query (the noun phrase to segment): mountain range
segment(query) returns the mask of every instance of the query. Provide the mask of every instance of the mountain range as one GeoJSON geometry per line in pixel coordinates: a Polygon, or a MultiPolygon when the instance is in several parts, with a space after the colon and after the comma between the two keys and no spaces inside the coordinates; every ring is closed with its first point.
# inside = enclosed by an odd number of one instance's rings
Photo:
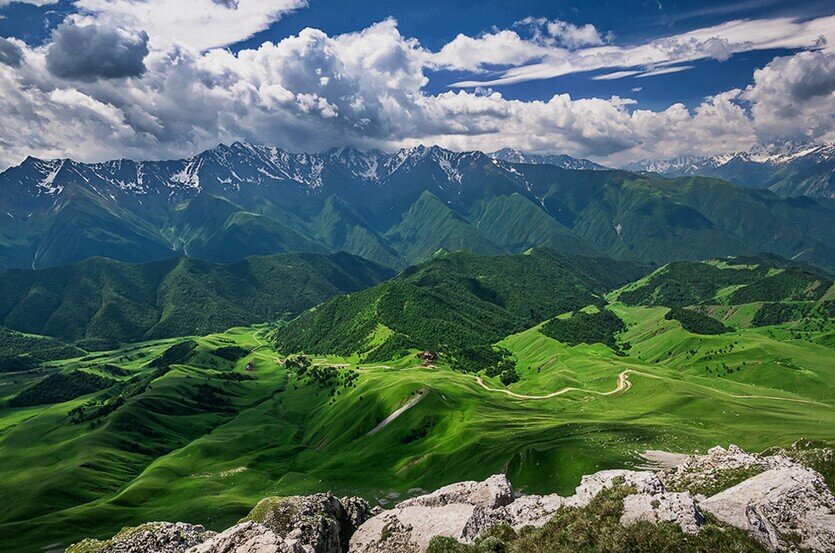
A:
{"type": "Polygon", "coordinates": [[[769,191],[735,186],[714,178],[689,177],[672,179],[620,170],[577,170],[546,164],[513,163],[478,152],[454,152],[437,147],[420,146],[389,153],[342,148],[316,154],[295,154],[273,147],[237,143],[219,146],[187,159],[163,161],[118,160],[94,164],[30,158],[0,175],[0,268],[41,268],[62,265],[97,256],[136,263],[184,255],[225,264],[248,256],[290,252],[328,253],[342,250],[399,270],[443,250],[467,249],[480,254],[515,253],[540,245],[566,253],[582,253],[650,263],[767,251],[828,268],[835,267],[835,216],[830,202],[806,197],[785,199],[769,191]]]}
{"type": "Polygon", "coordinates": [[[577,158],[564,154],[541,154],[521,151],[513,148],[504,148],[488,154],[491,158],[512,163],[537,164],[541,164],[552,165],[566,169],[589,170],[604,170],[608,168],[586,159],[577,158]]]}
{"type": "Polygon", "coordinates": [[[757,188],[766,188],[782,196],[797,196],[802,195],[831,199],[835,198],[835,143],[790,142],[761,144],[749,150],[713,156],[683,156],[666,160],[644,160],[623,165],[624,170],[653,172],[668,176],[683,176],[696,175],[720,178],[739,185],[757,188]]]}

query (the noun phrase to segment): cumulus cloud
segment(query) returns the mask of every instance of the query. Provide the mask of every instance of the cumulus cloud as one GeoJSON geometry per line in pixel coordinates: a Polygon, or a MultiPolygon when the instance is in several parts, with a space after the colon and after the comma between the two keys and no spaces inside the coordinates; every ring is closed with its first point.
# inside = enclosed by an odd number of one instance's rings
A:
{"type": "Polygon", "coordinates": [[[143,31],[133,33],[118,29],[110,29],[93,24],[82,26],[64,22],[53,33],[51,42],[46,53],[46,61],[49,72],[61,78],[75,80],[87,80],[135,77],[145,72],[144,58],[148,55],[148,35],[143,31]]]}
{"type": "Polygon", "coordinates": [[[559,20],[549,20],[545,18],[537,18],[529,17],[516,22],[515,26],[527,27],[531,29],[533,35],[532,40],[541,44],[556,45],[561,45],[572,49],[587,46],[599,46],[610,40],[612,35],[607,33],[605,36],[592,24],[577,25],[570,22],[559,20]]]}
{"type": "Polygon", "coordinates": [[[830,140],[835,139],[835,67],[835,54],[818,51],[806,51],[789,57],[777,58],[763,68],[754,71],[754,82],[739,97],[751,103],[751,112],[761,134],[767,137],[776,137],[794,134],[830,140]]]}
{"type": "MultiPolygon", "coordinates": [[[[746,147],[782,127],[794,135],[796,126],[811,129],[816,138],[830,133],[835,109],[832,96],[833,53],[826,51],[804,52],[774,60],[754,75],[752,86],[712,96],[692,110],[678,103],[662,110],[639,109],[630,98],[574,98],[564,93],[533,101],[511,99],[488,87],[428,94],[426,70],[438,60],[416,40],[401,35],[396,21],[389,18],[360,31],[333,36],[312,27],[279,41],[234,53],[225,49],[200,50],[177,44],[151,50],[144,59],[145,72],[129,79],[92,79],[69,81],[54,77],[49,59],[53,46],[32,48],[21,44],[25,62],[16,67],[0,63],[0,165],[18,162],[24,155],[69,156],[89,161],[118,157],[153,158],[189,155],[222,141],[243,140],[272,144],[298,151],[313,151],[341,145],[390,149],[422,143],[436,143],[454,149],[492,150],[507,146],[540,151],[558,151],[611,163],[644,157],[668,157],[686,153],[709,154],[746,147]]],[[[670,71],[680,66],[658,65],[649,71],[670,71]]]]}
{"type": "Polygon", "coordinates": [[[60,0],[0,0],[0,7],[4,7],[10,4],[15,3],[22,3],[29,4],[37,6],[42,6],[54,4],[60,0]]]}
{"type": "Polygon", "coordinates": [[[23,58],[23,51],[21,47],[11,40],[1,37],[0,38],[0,63],[14,67],[19,67],[23,58]]]}

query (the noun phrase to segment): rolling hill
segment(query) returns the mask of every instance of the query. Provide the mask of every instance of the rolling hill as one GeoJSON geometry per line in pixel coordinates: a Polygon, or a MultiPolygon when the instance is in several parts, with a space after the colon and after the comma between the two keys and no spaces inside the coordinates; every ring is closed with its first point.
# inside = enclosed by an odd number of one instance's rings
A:
{"type": "Polygon", "coordinates": [[[278,349],[284,353],[301,352],[347,355],[360,353],[367,359],[385,360],[403,354],[410,349],[430,350],[448,355],[453,365],[465,370],[478,370],[496,362],[490,345],[508,335],[556,315],[602,301],[602,294],[643,272],[646,268],[637,264],[577,256],[567,256],[548,249],[536,249],[520,255],[480,256],[466,252],[440,255],[423,264],[409,268],[395,278],[362,292],[337,297],[302,314],[277,333],[278,349]]]}
{"type": "Polygon", "coordinates": [[[365,289],[393,275],[390,269],[346,253],[333,254],[280,254],[250,258],[231,264],[219,264],[187,258],[178,258],[146,263],[127,263],[101,258],[93,258],[70,265],[41,270],[9,269],[0,272],[0,325],[22,332],[51,336],[67,342],[81,342],[82,347],[113,347],[119,343],[166,337],[203,334],[239,325],[287,318],[337,294],[365,289]]]}
{"type": "Polygon", "coordinates": [[[401,270],[439,251],[465,248],[481,253],[519,253],[531,247],[551,247],[567,253],[586,253],[626,260],[655,263],[767,251],[831,269],[835,266],[833,203],[809,198],[785,199],[769,191],[738,187],[714,178],[686,177],[672,179],[557,160],[485,155],[479,152],[454,152],[437,147],[417,147],[389,153],[341,148],[315,154],[294,154],[272,147],[238,143],[218,147],[184,160],[148,161],[120,160],[96,164],[30,158],[0,174],[0,266],[11,268],[41,268],[67,264],[97,255],[134,263],[184,255],[216,262],[234,262],[248,256],[300,251],[320,253],[346,251],[401,270]]]}
{"type": "Polygon", "coordinates": [[[237,328],[205,337],[167,339],[130,345],[113,351],[42,362],[37,370],[0,374],[0,496],[0,551],[37,551],[91,536],[110,536],[122,526],[150,520],[185,520],[217,529],[232,525],[265,495],[291,495],[331,490],[336,494],[361,495],[380,504],[452,482],[505,472],[517,488],[537,493],[566,492],[595,469],[641,467],[645,449],[688,452],[731,442],[752,451],[793,444],[802,437],[818,448],[830,445],[835,389],[833,318],[813,309],[799,319],[757,326],[742,315],[724,318],[700,308],[757,306],[772,303],[824,303],[832,299],[831,276],[770,255],[668,265],[639,278],[647,269],[632,264],[534,250],[524,255],[479,256],[469,253],[440,254],[385,283],[331,299],[282,328],[237,328]],[[683,322],[669,314],[680,308],[721,322],[727,329],[704,333],[699,318],[683,322]],[[425,365],[414,354],[425,346],[437,346],[443,355],[425,365]],[[482,355],[463,367],[457,346],[475,345],[482,355]],[[272,349],[271,334],[281,349],[272,349]]]}

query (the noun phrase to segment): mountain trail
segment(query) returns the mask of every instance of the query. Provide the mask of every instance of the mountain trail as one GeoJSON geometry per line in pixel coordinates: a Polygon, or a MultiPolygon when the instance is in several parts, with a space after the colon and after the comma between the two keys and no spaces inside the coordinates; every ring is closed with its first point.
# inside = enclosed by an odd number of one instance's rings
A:
{"type": "Polygon", "coordinates": [[[566,387],[554,392],[544,395],[532,395],[520,394],[504,389],[492,388],[486,385],[481,377],[476,374],[475,378],[478,384],[484,389],[489,391],[503,393],[514,398],[538,400],[543,399],[548,399],[562,395],[569,392],[576,391],[590,393],[603,396],[610,396],[629,389],[632,385],[628,378],[628,374],[631,370],[625,370],[618,375],[617,384],[613,390],[606,392],[574,387],[566,387]]]}
{"type": "MultiPolygon", "coordinates": [[[[476,382],[484,389],[488,391],[502,393],[514,398],[538,400],[556,397],[572,391],[583,392],[603,396],[609,396],[629,390],[633,385],[628,378],[629,372],[651,378],[662,378],[658,376],[628,368],[618,375],[617,384],[613,390],[605,392],[577,387],[567,387],[545,395],[532,395],[520,394],[506,389],[490,388],[479,375],[475,375],[476,382]]],[[[735,399],[759,399],[819,405],[829,407],[830,405],[812,400],[763,395],[737,395],[707,386],[690,382],[694,386],[711,390],[713,392],[735,399]]]]}

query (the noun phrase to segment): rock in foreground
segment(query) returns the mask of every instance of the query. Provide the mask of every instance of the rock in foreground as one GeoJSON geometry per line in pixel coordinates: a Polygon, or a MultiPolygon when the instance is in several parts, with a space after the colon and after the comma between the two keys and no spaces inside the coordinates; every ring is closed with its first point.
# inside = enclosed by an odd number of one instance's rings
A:
{"type": "Polygon", "coordinates": [[[573,496],[525,495],[512,488],[505,475],[495,475],[482,482],[460,482],[402,502],[384,512],[359,498],[336,498],[330,494],[263,499],[241,523],[218,534],[189,524],[152,523],[124,530],[108,541],[86,540],[68,548],[69,553],[421,553],[428,550],[454,552],[603,549],[613,551],[645,547],[681,551],[717,551],[806,550],[820,552],[835,551],[835,499],[820,474],[782,455],[767,457],[752,455],[732,446],[728,449],[714,448],[706,455],[690,457],[678,466],[660,471],[607,470],[583,477],[573,496]]]}

